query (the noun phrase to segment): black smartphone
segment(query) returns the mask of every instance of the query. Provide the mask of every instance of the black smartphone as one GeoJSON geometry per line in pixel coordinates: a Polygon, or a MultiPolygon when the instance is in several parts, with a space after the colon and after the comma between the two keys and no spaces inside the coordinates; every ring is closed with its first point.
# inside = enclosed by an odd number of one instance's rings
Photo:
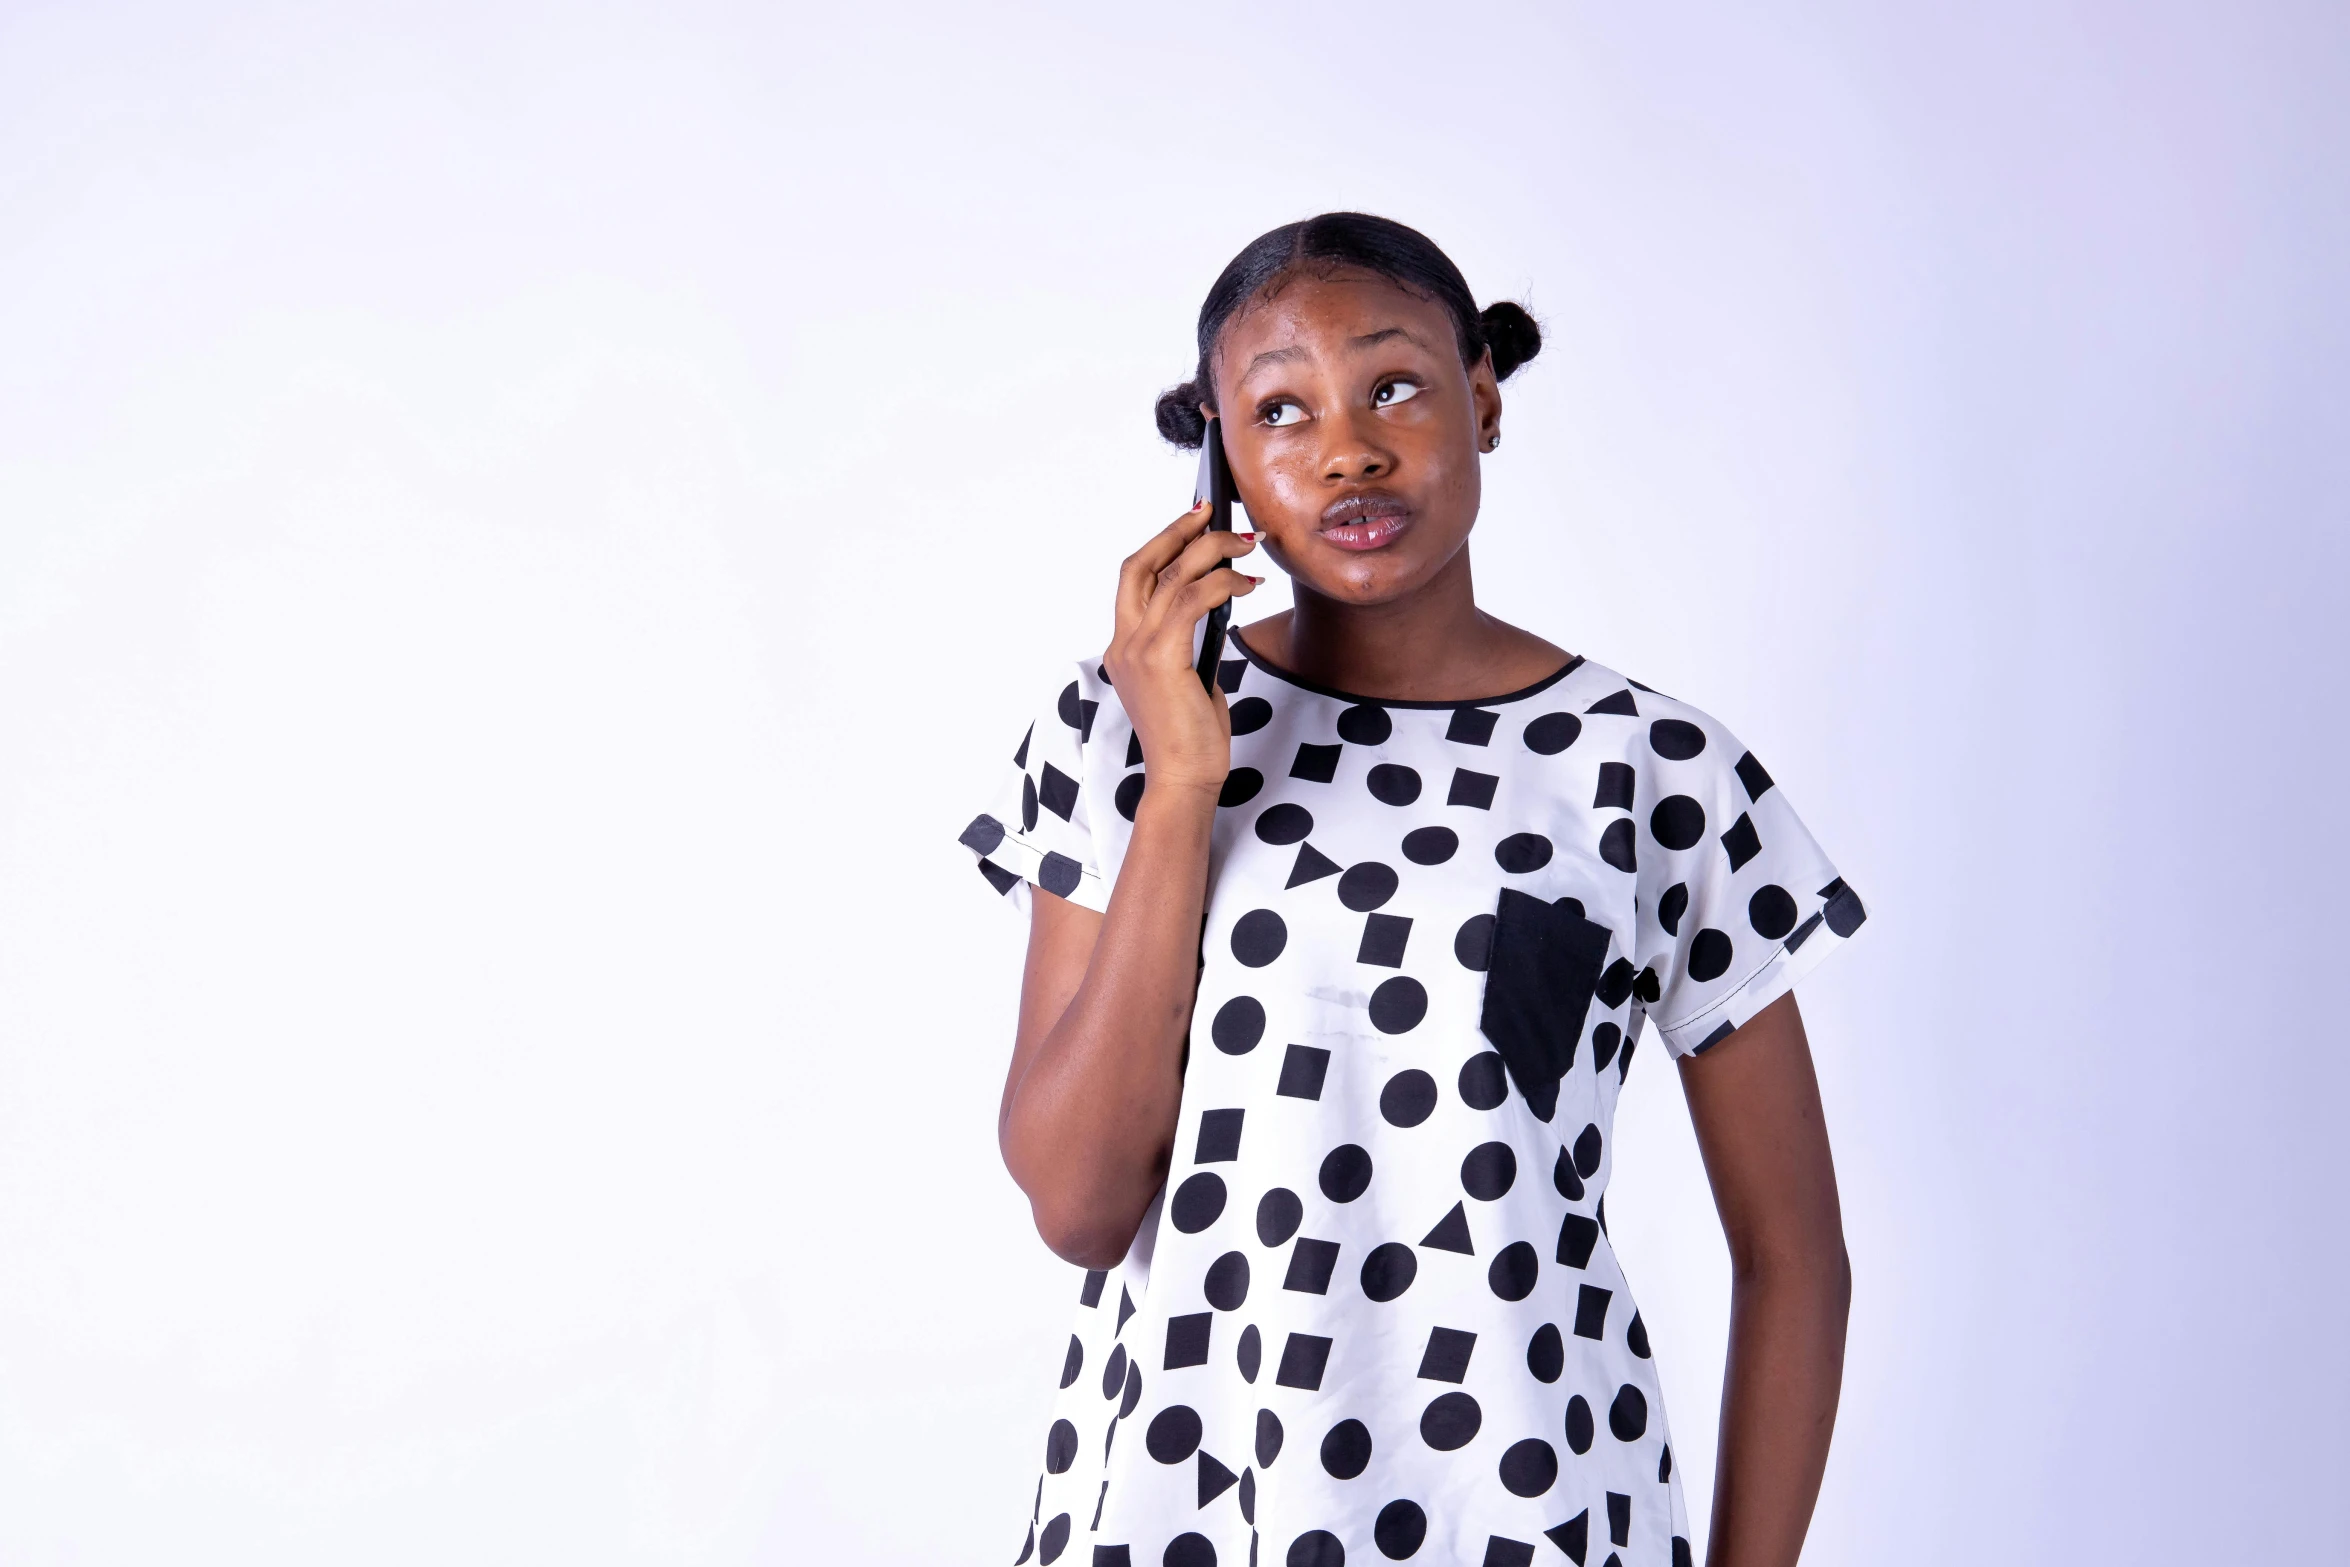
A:
{"type": "MultiPolygon", "coordinates": [[[[1220,434],[1220,419],[1210,417],[1202,442],[1200,468],[1195,488],[1194,506],[1204,499],[1210,502],[1208,530],[1230,532],[1233,525],[1234,484],[1220,434]]],[[[1196,670],[1209,692],[1215,691],[1230,617],[1230,602],[1218,604],[1204,619],[1204,630],[1196,670]]]]}

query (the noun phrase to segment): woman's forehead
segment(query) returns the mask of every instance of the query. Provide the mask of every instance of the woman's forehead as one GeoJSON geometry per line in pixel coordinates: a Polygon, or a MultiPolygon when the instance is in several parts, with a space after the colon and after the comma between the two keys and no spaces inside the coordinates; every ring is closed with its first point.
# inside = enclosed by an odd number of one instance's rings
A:
{"type": "Polygon", "coordinates": [[[1229,319],[1216,343],[1218,370],[1244,377],[1257,365],[1346,355],[1403,337],[1433,351],[1452,340],[1454,327],[1443,305],[1376,274],[1349,269],[1326,275],[1308,272],[1287,274],[1229,319]]]}

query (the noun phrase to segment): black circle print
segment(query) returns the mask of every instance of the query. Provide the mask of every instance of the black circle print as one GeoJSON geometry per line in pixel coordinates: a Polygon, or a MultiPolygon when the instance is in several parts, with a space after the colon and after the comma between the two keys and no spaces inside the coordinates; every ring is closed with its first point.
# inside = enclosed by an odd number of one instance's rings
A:
{"type": "Polygon", "coordinates": [[[1603,1152],[1603,1136],[1595,1123],[1588,1124],[1578,1136],[1573,1148],[1575,1167],[1586,1180],[1598,1171],[1603,1152]]]}
{"type": "Polygon", "coordinates": [[[1528,724],[1524,732],[1524,742],[1530,750],[1543,755],[1554,755],[1570,747],[1580,735],[1581,726],[1579,718],[1572,713],[1556,712],[1540,716],[1528,724]]]}
{"type": "Polygon", "coordinates": [[[1499,1474],[1505,1488],[1519,1497],[1530,1498],[1542,1495],[1555,1483],[1560,1468],[1556,1452],[1549,1443],[1538,1438],[1529,1438],[1512,1445],[1503,1455],[1499,1465],[1499,1474]]]}
{"type": "Polygon", "coordinates": [[[1370,1184],[1373,1172],[1372,1159],[1367,1150],[1356,1144],[1342,1144],[1327,1155],[1321,1165],[1319,1175],[1320,1190],[1334,1203],[1349,1203],[1360,1197],[1370,1184]]]}
{"type": "Polygon", "coordinates": [[[1441,1451],[1455,1451],[1473,1439],[1481,1425],[1481,1410],[1475,1399],[1465,1392],[1455,1391],[1438,1396],[1427,1405],[1421,1417],[1420,1428],[1423,1439],[1429,1446],[1441,1451]]]}
{"type": "Polygon", "coordinates": [[[1272,718],[1271,704],[1261,697],[1250,696],[1232,704],[1230,711],[1231,733],[1235,736],[1245,735],[1263,728],[1272,718]]]}
{"type": "Polygon", "coordinates": [[[1411,804],[1421,793],[1421,778],[1414,769],[1399,764],[1383,763],[1370,768],[1365,781],[1372,796],[1387,805],[1399,807],[1411,804]]]}
{"type": "Polygon", "coordinates": [[[1494,1294],[1503,1300],[1516,1301],[1526,1298],[1533,1290],[1539,1270],[1538,1258],[1532,1246],[1523,1240],[1512,1243],[1497,1254],[1489,1268],[1489,1284],[1494,1294]]]}
{"type": "Polygon", "coordinates": [[[1650,743],[1656,754],[1668,760],[1688,760],[1702,753],[1706,744],[1705,732],[1696,725],[1679,719],[1659,719],[1652,723],[1650,730],[1650,743]]]}
{"type": "Polygon", "coordinates": [[[1361,1282],[1365,1295],[1375,1302],[1384,1303],[1400,1297],[1415,1280],[1417,1268],[1416,1255],[1409,1246],[1399,1242],[1385,1242],[1371,1251],[1361,1268],[1361,1282]]]}
{"type": "Polygon", "coordinates": [[[1242,1055],[1253,1049],[1261,1039],[1266,1025],[1266,1015],[1262,1003],[1246,995],[1232,998],[1218,1010],[1211,1024],[1211,1036],[1217,1048],[1228,1055],[1242,1055]]]}
{"type": "Polygon", "coordinates": [[[1726,972],[1731,964],[1733,951],[1731,937],[1719,930],[1707,928],[1697,932],[1691,943],[1687,970],[1690,977],[1700,982],[1711,981],[1726,972]]]}
{"type": "Polygon", "coordinates": [[[1562,1146],[1555,1164],[1553,1174],[1554,1184],[1561,1195],[1573,1201],[1578,1201],[1584,1196],[1584,1185],[1569,1148],[1562,1146]]]}
{"type": "Polygon", "coordinates": [[[1039,1551],[1039,1561],[1048,1565],[1056,1561],[1065,1549],[1071,1528],[1071,1516],[1065,1512],[1055,1516],[1045,1527],[1040,1540],[1039,1551]]]}
{"type": "Polygon", "coordinates": [[[1115,1345],[1105,1365],[1101,1386],[1104,1400],[1115,1399],[1124,1385],[1128,1360],[1126,1349],[1122,1344],[1115,1345]]]}
{"type": "Polygon", "coordinates": [[[1259,1202],[1256,1218],[1256,1231],[1261,1244],[1269,1248],[1285,1244],[1296,1232],[1302,1220],[1303,1203],[1295,1193],[1285,1188],[1276,1187],[1266,1192],[1259,1202]]]}
{"type": "Polygon", "coordinates": [[[1691,848],[1701,840],[1705,829],[1705,815],[1700,803],[1688,795],[1672,795],[1658,802],[1651,814],[1650,824],[1652,835],[1664,848],[1677,851],[1691,848]]]}
{"type": "Polygon", "coordinates": [[[1548,864],[1553,854],[1553,845],[1548,837],[1535,833],[1518,833],[1505,838],[1495,847],[1496,862],[1506,874],[1524,874],[1537,870],[1548,864]]]}
{"type": "Polygon", "coordinates": [[[1438,1096],[1436,1081],[1425,1071],[1413,1068],[1395,1074],[1382,1089],[1380,1107],[1383,1118],[1398,1128],[1415,1127],[1424,1122],[1434,1110],[1438,1096]]]}
{"type": "Polygon", "coordinates": [[[1079,1437],[1075,1424],[1065,1419],[1054,1421],[1049,1433],[1046,1446],[1045,1467],[1048,1473],[1057,1474],[1066,1472],[1074,1461],[1079,1443],[1079,1437]]]}
{"type": "Polygon", "coordinates": [[[1426,1014],[1429,1000],[1423,987],[1409,976],[1397,976],[1384,982],[1375,989],[1369,1001],[1368,1011],[1372,1022],[1382,1033],[1399,1034],[1414,1028],[1426,1014]]]}
{"type": "Polygon", "coordinates": [[[1556,1325],[1547,1323],[1536,1331],[1529,1343],[1527,1357],[1529,1371],[1538,1380],[1546,1384],[1555,1383],[1563,1372],[1564,1354],[1563,1338],[1556,1325]]]}
{"type": "Polygon", "coordinates": [[[1490,1141],[1475,1148],[1466,1156],[1461,1167],[1462,1185],[1470,1196],[1481,1201],[1496,1201],[1513,1185],[1516,1172],[1516,1156],[1507,1142],[1490,1141]]]}
{"type": "Polygon", "coordinates": [[[1595,1422],[1590,1406],[1580,1394],[1570,1398],[1565,1417],[1565,1436],[1570,1449],[1578,1455],[1588,1452],[1593,1442],[1595,1431],[1595,1422]]]}
{"type": "Polygon", "coordinates": [[[1197,1532],[1188,1532],[1177,1536],[1170,1542],[1163,1556],[1163,1567],[1217,1567],[1217,1558],[1212,1542],[1197,1532]]]}
{"type": "Polygon", "coordinates": [[[1169,1206],[1170,1217],[1179,1233],[1196,1233],[1214,1223],[1224,1209],[1227,1189],[1215,1173],[1203,1171],[1190,1176],[1177,1189],[1169,1206]]]}
{"type": "Polygon", "coordinates": [[[1473,1057],[1463,1065],[1458,1075],[1457,1090],[1464,1103],[1473,1109],[1484,1111],[1495,1109],[1506,1100],[1508,1089],[1506,1071],[1502,1058],[1497,1052],[1485,1051],[1473,1057]]]}
{"type": "Polygon", "coordinates": [[[1351,743],[1372,746],[1384,743],[1392,733],[1392,722],[1386,710],[1374,705],[1358,705],[1347,709],[1340,714],[1336,722],[1337,731],[1342,739],[1351,743]]]}
{"type": "Polygon", "coordinates": [[[1635,1441],[1645,1433],[1648,1413],[1646,1398],[1637,1387],[1624,1383],[1611,1405],[1609,1413],[1609,1426],[1613,1435],[1623,1442],[1635,1441]]]}
{"type": "Polygon", "coordinates": [[[1210,1305],[1221,1311],[1235,1310],[1245,1302],[1250,1284],[1250,1270],[1246,1255],[1234,1250],[1223,1255],[1210,1266],[1205,1279],[1204,1294],[1210,1305]]]}
{"type": "Polygon", "coordinates": [[[1060,1386],[1065,1389],[1074,1383],[1082,1370],[1084,1359],[1083,1345],[1080,1338],[1073,1334],[1067,1351],[1060,1386]]]}
{"type": "Polygon", "coordinates": [[[1489,966],[1496,916],[1492,914],[1476,914],[1464,921],[1455,935],[1454,950],[1457,961],[1473,972],[1485,972],[1489,966]]]}
{"type": "Polygon", "coordinates": [[[1358,1477],[1368,1465],[1373,1447],[1371,1434],[1360,1420],[1349,1418],[1333,1426],[1322,1442],[1320,1454],[1323,1467],[1334,1479],[1349,1480],[1358,1477]]]}
{"type": "Polygon", "coordinates": [[[1121,780],[1114,792],[1113,802],[1120,815],[1129,822],[1133,822],[1147,783],[1145,773],[1136,772],[1121,780]]]}
{"type": "Polygon", "coordinates": [[[1325,1530],[1315,1529],[1300,1535],[1292,1544],[1286,1556],[1286,1567],[1344,1567],[1345,1555],[1343,1546],[1336,1536],[1325,1530]]]}
{"type": "Polygon", "coordinates": [[[1162,1464],[1176,1464],[1191,1456],[1200,1443],[1204,1426],[1201,1416],[1188,1406],[1178,1404],[1162,1409],[1151,1421],[1146,1431],[1145,1444],[1150,1456],[1162,1464]]]}
{"type": "Polygon", "coordinates": [[[1410,862],[1429,867],[1448,861],[1458,849],[1457,834],[1446,828],[1437,826],[1416,829],[1406,834],[1402,842],[1402,852],[1410,862]]]}
{"type": "Polygon", "coordinates": [[[1260,1409],[1257,1415],[1254,1448],[1256,1463],[1259,1468],[1268,1468],[1275,1462],[1283,1443],[1283,1428],[1276,1414],[1271,1409],[1260,1409]]]}
{"type": "Polygon", "coordinates": [[[1039,799],[1033,777],[1023,776],[1022,811],[1024,830],[1033,832],[1038,821],[1039,799]]]}
{"type": "Polygon", "coordinates": [[[1652,1350],[1642,1317],[1636,1310],[1626,1330],[1626,1343],[1635,1355],[1644,1359],[1651,1358],[1652,1350]]]}
{"type": "Polygon", "coordinates": [[[1356,912],[1369,912],[1382,906],[1393,896],[1399,884],[1398,874],[1390,867],[1377,861],[1365,861],[1350,867],[1341,877],[1337,889],[1341,904],[1356,912]]]}
{"type": "Polygon", "coordinates": [[[1139,1404],[1142,1390],[1142,1375],[1138,1361],[1129,1360],[1119,1408],[1119,1418],[1130,1416],[1139,1404]]]}
{"type": "Polygon", "coordinates": [[[1238,807],[1253,798],[1262,788],[1263,776],[1257,769],[1246,767],[1235,767],[1228,775],[1221,789],[1218,802],[1220,807],[1238,807]]]}
{"type": "Polygon", "coordinates": [[[1271,845],[1284,846],[1302,841],[1312,832],[1314,823],[1311,814],[1303,806],[1292,803],[1280,803],[1267,808],[1257,819],[1254,830],[1261,840],[1271,845]]]}
{"type": "Polygon", "coordinates": [[[1240,1336],[1236,1349],[1236,1364],[1245,1382],[1253,1384],[1259,1372],[1261,1356],[1261,1337],[1257,1327],[1253,1323],[1245,1328],[1240,1336]]]}
{"type": "Polygon", "coordinates": [[[1280,916],[1270,909],[1257,909],[1242,915],[1233,928],[1230,939],[1233,956],[1245,966],[1255,968],[1267,966],[1280,956],[1287,943],[1287,928],[1280,916]]]}
{"type": "Polygon", "coordinates": [[[1598,851],[1603,862],[1622,872],[1635,873],[1637,868],[1633,825],[1629,820],[1619,819],[1612,822],[1602,833],[1598,851]]]}
{"type": "Polygon", "coordinates": [[[1404,1560],[1414,1555],[1424,1542],[1427,1532],[1427,1519],[1423,1508],[1408,1499],[1397,1499],[1382,1508],[1374,1524],[1373,1539],[1380,1552],[1391,1560],[1404,1560]]]}
{"type": "Polygon", "coordinates": [[[1792,896],[1783,888],[1774,883],[1760,888],[1750,899],[1748,909],[1750,925],[1758,935],[1769,941],[1781,940],[1793,929],[1797,918],[1797,906],[1792,896]]]}

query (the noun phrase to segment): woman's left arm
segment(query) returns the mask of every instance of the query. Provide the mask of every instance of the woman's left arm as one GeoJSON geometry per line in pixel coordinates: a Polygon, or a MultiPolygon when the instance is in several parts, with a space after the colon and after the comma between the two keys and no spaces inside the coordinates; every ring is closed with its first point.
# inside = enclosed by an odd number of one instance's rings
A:
{"type": "Polygon", "coordinates": [[[1733,1287],[1729,1350],[1722,1404],[1707,1567],[1792,1567],[1797,1562],[1824,1472],[1838,1402],[1851,1283],[1833,1166],[1810,1051],[1792,992],[1774,1001],[1719,1044],[1679,1062],[1684,1089],[1731,1255],[1733,1287]]]}

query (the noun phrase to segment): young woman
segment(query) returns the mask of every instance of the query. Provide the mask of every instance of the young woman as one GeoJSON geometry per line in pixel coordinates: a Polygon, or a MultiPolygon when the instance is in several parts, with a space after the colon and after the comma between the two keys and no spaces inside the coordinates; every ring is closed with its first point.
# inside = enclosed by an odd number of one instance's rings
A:
{"type": "Polygon", "coordinates": [[[1121,567],[1110,648],[1063,673],[1018,748],[1002,801],[962,838],[1031,924],[1017,1039],[999,1114],[1000,1145],[1048,1246],[1086,1272],[1021,1561],[1124,1567],[1337,1567],[1346,1561],[1687,1567],[1688,1533],[1649,1340],[1605,1233],[1613,1106],[1646,1028],[1675,1056],[1734,1260],[1732,1329],[1708,1560],[1717,1567],[1793,1564],[1821,1481],[1838,1394],[1849,1281],[1828,1144],[1793,983],[1859,927],[1864,913],[1756,758],[1710,716],[1477,609],[1468,548],[1484,460],[1501,441],[1500,382],[1540,348],[1536,323],[1513,303],[1478,309],[1457,268],[1424,235],[1377,217],[1335,213],[1266,233],[1224,269],[1199,314],[1197,378],[1160,399],[1161,433],[1196,448],[1214,419],[1255,534],[1211,534],[1197,508],[1142,545],[1121,567]],[[1236,630],[1215,692],[1193,670],[1200,617],[1262,581],[1233,564],[1261,549],[1294,578],[1295,608],[1236,630]]]}

